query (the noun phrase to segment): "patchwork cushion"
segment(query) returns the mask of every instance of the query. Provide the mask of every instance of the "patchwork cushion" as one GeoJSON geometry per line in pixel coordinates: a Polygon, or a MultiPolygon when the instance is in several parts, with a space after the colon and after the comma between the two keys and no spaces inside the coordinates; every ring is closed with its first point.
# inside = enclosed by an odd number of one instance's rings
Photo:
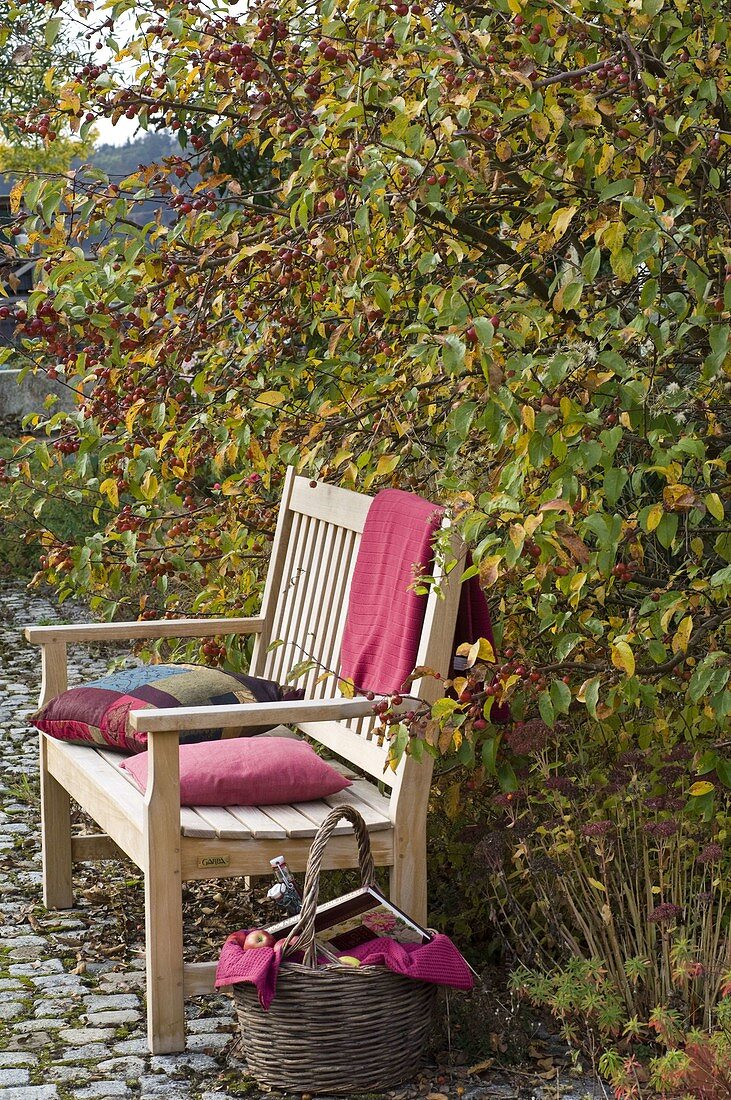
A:
{"type": "MultiPolygon", "coordinates": [[[[280,701],[303,698],[302,689],[280,687],[276,682],[204,666],[179,664],[141,666],[116,672],[105,677],[68,690],[52,700],[30,719],[38,729],[60,740],[111,747],[130,753],[140,753],[147,748],[147,733],[136,731],[129,726],[129,713],[133,710],[280,701]]],[[[181,732],[180,741],[184,744],[266,732],[275,722],[242,730],[189,730],[181,732]]]]}
{"type": "MultiPolygon", "coordinates": [[[[180,766],[181,805],[197,806],[262,805],[275,805],[319,799],[338,792],[350,785],[350,781],[319,757],[306,742],[284,738],[264,737],[228,739],[215,744],[182,744],[179,750],[180,766]]],[[[121,765],[133,778],[142,791],[146,791],[149,753],[144,752],[124,761],[121,765]]]]}

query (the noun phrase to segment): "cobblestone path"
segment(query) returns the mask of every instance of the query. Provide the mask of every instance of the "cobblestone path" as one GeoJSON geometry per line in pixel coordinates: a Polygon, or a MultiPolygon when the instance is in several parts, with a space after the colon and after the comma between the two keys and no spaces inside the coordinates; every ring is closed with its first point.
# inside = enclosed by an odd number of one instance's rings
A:
{"type": "MultiPolygon", "coordinates": [[[[51,914],[42,907],[38,826],[37,737],[25,720],[35,707],[40,681],[38,650],[21,640],[24,623],[59,620],[59,611],[48,601],[0,578],[0,1100],[84,1100],[117,1097],[165,1098],[169,1100],[225,1100],[228,1096],[252,1095],[251,1081],[242,1081],[242,1067],[224,1056],[234,1026],[230,998],[222,996],[191,1004],[188,1046],[185,1054],[151,1057],[145,1042],[143,1002],[144,966],[142,942],[133,918],[125,927],[132,940],[119,945],[119,913],[108,919],[109,959],[97,947],[104,942],[104,891],[98,865],[87,865],[75,909],[51,914]]],[[[70,682],[91,678],[106,671],[108,656],[80,647],[70,649],[70,682]]],[[[133,879],[127,895],[138,894],[136,867],[116,863],[111,870],[133,879]]]]}
{"type": "MultiPolygon", "coordinates": [[[[76,909],[48,913],[41,902],[37,738],[26,718],[35,708],[40,682],[39,651],[23,642],[24,624],[74,620],[75,613],[0,576],[0,1100],[91,1100],[132,1096],[144,1100],[232,1100],[236,1097],[261,1098],[261,1091],[245,1074],[245,1066],[226,1053],[235,1027],[231,1001],[224,995],[188,1003],[188,1039],[186,1053],[151,1057],[145,1041],[143,992],[144,970],[140,877],[132,864],[75,865],[76,909]]],[[[478,1082],[461,1071],[447,1079],[436,1069],[430,1078],[422,1078],[414,1086],[389,1094],[391,1100],[425,1097],[429,1100],[528,1100],[553,1097],[571,1100],[606,1096],[599,1083],[588,1078],[545,1085],[529,1073],[493,1076],[478,1082]]],[[[68,654],[71,684],[105,673],[110,654],[72,646],[68,654]]]]}

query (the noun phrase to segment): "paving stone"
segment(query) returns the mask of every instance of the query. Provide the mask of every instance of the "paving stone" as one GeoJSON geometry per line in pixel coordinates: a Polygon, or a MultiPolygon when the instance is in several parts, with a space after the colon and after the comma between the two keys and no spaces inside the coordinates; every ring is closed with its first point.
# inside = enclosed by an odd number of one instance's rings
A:
{"type": "Polygon", "coordinates": [[[55,1085],[43,1085],[39,1086],[23,1086],[4,1088],[0,1088],[0,1100],[58,1100],[58,1091],[55,1085]]]}
{"type": "Polygon", "coordinates": [[[36,1065],[38,1060],[37,1056],[25,1051],[0,1051],[0,1068],[12,1068],[22,1066],[32,1066],[36,1065]]]}
{"type": "Polygon", "coordinates": [[[89,1084],[82,1088],[75,1090],[75,1100],[92,1100],[92,1098],[123,1097],[131,1096],[132,1093],[125,1081],[97,1081],[89,1084]]]}
{"type": "Polygon", "coordinates": [[[10,1086],[16,1086],[25,1085],[30,1082],[30,1073],[28,1069],[12,1068],[14,1069],[7,1068],[5,1069],[0,1069],[0,1089],[4,1089],[10,1086]]]}
{"type": "Polygon", "coordinates": [[[199,1072],[209,1069],[218,1069],[218,1062],[208,1055],[196,1052],[185,1052],[178,1054],[153,1056],[149,1062],[153,1071],[161,1071],[166,1074],[174,1075],[184,1069],[199,1072]]]}
{"type": "Polygon", "coordinates": [[[62,1061],[66,1062],[97,1061],[106,1057],[109,1053],[108,1044],[94,1042],[83,1045],[75,1046],[71,1045],[64,1053],[62,1061]]]}
{"type": "Polygon", "coordinates": [[[91,1074],[88,1068],[84,1066],[62,1065],[54,1065],[44,1071],[50,1080],[59,1084],[83,1084],[87,1082],[91,1074]]]}
{"type": "Polygon", "coordinates": [[[201,1033],[199,1034],[188,1035],[186,1045],[187,1051],[220,1051],[231,1043],[231,1034],[217,1033],[201,1033]]]}
{"type": "Polygon", "coordinates": [[[65,995],[78,994],[85,992],[86,988],[78,976],[64,973],[52,976],[46,976],[38,978],[31,978],[32,983],[37,989],[42,990],[49,989],[52,994],[64,990],[65,995]]]}
{"type": "Polygon", "coordinates": [[[78,995],[70,995],[65,998],[63,1002],[57,1002],[52,1000],[36,1002],[33,1015],[37,1018],[46,1017],[56,1017],[60,1018],[68,1016],[71,1011],[78,1011],[78,995]]]}
{"type": "Polygon", "coordinates": [[[28,934],[24,930],[28,926],[18,925],[6,925],[0,928],[0,939],[7,941],[12,941],[9,946],[37,946],[47,949],[48,945],[45,937],[37,936],[33,934],[28,934]]]}
{"type": "Polygon", "coordinates": [[[138,1055],[148,1055],[148,1050],[147,1041],[143,1038],[133,1038],[120,1041],[113,1045],[112,1051],[115,1056],[138,1055]]]}
{"type": "Polygon", "coordinates": [[[49,1030],[53,1031],[64,1027],[67,1021],[51,1017],[49,1018],[24,1020],[20,1022],[13,1024],[13,1030],[24,1033],[45,1032],[49,1030]]]}
{"type": "Polygon", "coordinates": [[[47,975],[64,973],[64,967],[62,961],[58,959],[49,959],[33,963],[24,963],[12,964],[7,968],[10,975],[15,976],[23,976],[33,978],[47,975]]]}
{"type": "Polygon", "coordinates": [[[100,995],[90,995],[85,998],[85,1003],[89,1012],[98,1012],[110,1010],[138,1009],[140,1006],[140,997],[134,994],[111,994],[106,996],[100,995]]]}
{"type": "Polygon", "coordinates": [[[123,1009],[125,1010],[112,1011],[90,1012],[86,1013],[86,1022],[91,1027],[118,1027],[125,1024],[138,1022],[141,1018],[141,1012],[137,1009],[123,1009]]]}
{"type": "Polygon", "coordinates": [[[187,1031],[188,1035],[206,1032],[217,1032],[225,1029],[229,1034],[234,1030],[235,1020],[222,1017],[198,1018],[187,1022],[187,1031]]]}
{"type": "Polygon", "coordinates": [[[0,1021],[8,1021],[14,1019],[25,1011],[25,1006],[20,1003],[12,1001],[4,1003],[0,1003],[0,1021]]]}
{"type": "Polygon", "coordinates": [[[141,1100],[146,1098],[164,1096],[166,1100],[189,1100],[191,1093],[188,1087],[177,1082],[173,1086],[165,1074],[147,1075],[140,1077],[141,1100]]]}
{"type": "Polygon", "coordinates": [[[133,1078],[137,1078],[144,1073],[146,1066],[145,1059],[139,1057],[128,1056],[124,1057],[118,1057],[109,1059],[99,1063],[96,1068],[99,1073],[109,1074],[113,1076],[124,1076],[125,1079],[133,1078]]]}

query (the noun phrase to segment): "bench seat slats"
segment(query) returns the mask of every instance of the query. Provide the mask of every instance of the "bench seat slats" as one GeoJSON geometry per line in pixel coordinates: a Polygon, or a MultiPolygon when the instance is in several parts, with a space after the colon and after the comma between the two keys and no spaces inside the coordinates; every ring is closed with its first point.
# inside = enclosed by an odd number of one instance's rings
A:
{"type": "Polygon", "coordinates": [[[189,837],[204,838],[215,838],[217,834],[215,828],[202,816],[197,808],[189,807],[181,807],[181,830],[182,834],[189,837]]]}
{"type": "Polygon", "coordinates": [[[316,830],[316,827],[311,819],[307,817],[293,806],[281,804],[283,805],[266,805],[259,807],[264,813],[283,828],[286,836],[294,838],[313,837],[316,830]]]}
{"type": "Polygon", "coordinates": [[[283,828],[258,807],[244,806],[232,806],[227,808],[234,817],[249,829],[254,839],[264,839],[281,840],[286,839],[286,833],[283,828]]]}
{"type": "Polygon", "coordinates": [[[384,798],[385,808],[376,809],[373,805],[365,801],[354,788],[357,784],[353,784],[350,788],[329,796],[325,800],[331,808],[346,805],[351,805],[361,814],[369,831],[391,828],[392,826],[388,810],[388,803],[384,798]]]}
{"type": "MultiPolygon", "coordinates": [[[[333,807],[352,804],[362,815],[370,832],[391,828],[388,800],[367,780],[355,778],[350,787],[325,799],[282,805],[215,807],[181,807],[181,833],[189,838],[248,841],[257,840],[277,840],[284,842],[289,838],[312,838],[333,807]]],[[[106,786],[107,781],[118,784],[121,777],[127,785],[128,799],[143,798],[133,778],[120,766],[125,757],[114,750],[63,744],[63,750],[73,757],[79,770],[86,771],[84,764],[88,761],[90,770],[106,786]]],[[[352,830],[347,821],[336,826],[335,835],[348,835],[352,830]]],[[[344,765],[333,764],[339,772],[355,777],[356,773],[344,765]]]]}

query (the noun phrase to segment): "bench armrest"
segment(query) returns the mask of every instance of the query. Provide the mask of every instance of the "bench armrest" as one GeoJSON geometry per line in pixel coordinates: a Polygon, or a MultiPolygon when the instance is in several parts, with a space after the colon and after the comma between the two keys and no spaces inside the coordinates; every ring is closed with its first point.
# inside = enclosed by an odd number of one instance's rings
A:
{"type": "Polygon", "coordinates": [[[361,697],[354,699],[300,700],[269,703],[249,703],[224,706],[209,706],[132,710],[129,714],[129,722],[133,729],[150,733],[181,731],[193,729],[244,728],[270,723],[272,727],[278,724],[333,721],[372,716],[374,703],[361,697]]]}
{"type": "Polygon", "coordinates": [[[178,619],[99,623],[58,626],[30,626],[25,628],[25,639],[34,644],[96,642],[107,642],[123,640],[173,638],[200,638],[221,635],[261,633],[265,619],[257,617],[248,618],[178,619]]]}

